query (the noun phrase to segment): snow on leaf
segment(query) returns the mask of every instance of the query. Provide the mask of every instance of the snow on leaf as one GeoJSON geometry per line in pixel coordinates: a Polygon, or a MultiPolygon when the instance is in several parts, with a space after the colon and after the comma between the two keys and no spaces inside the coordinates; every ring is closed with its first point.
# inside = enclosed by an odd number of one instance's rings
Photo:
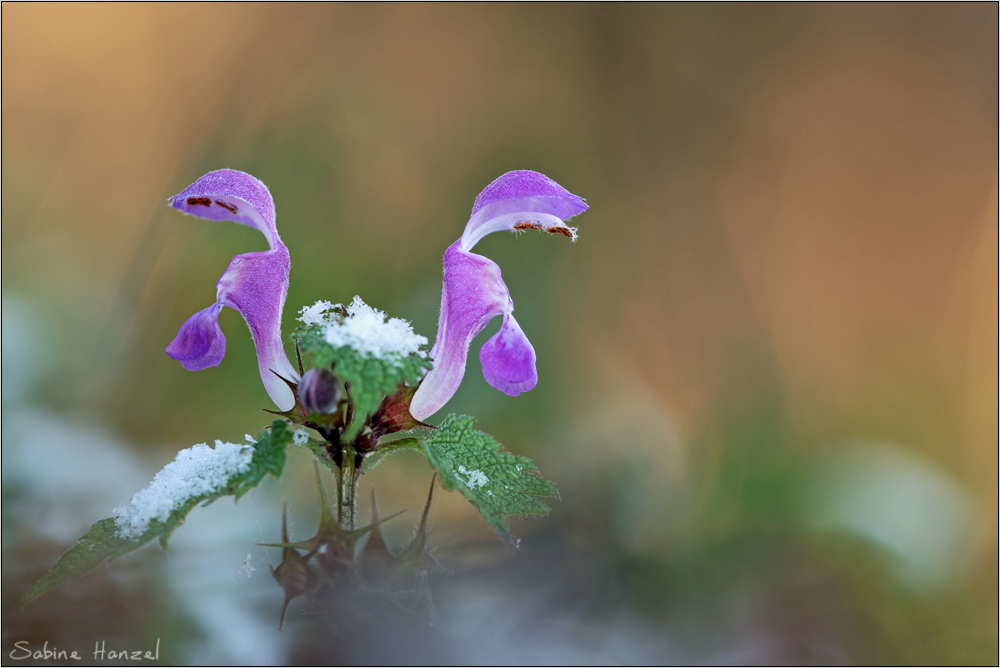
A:
{"type": "Polygon", "coordinates": [[[458,472],[467,476],[468,478],[465,482],[470,488],[475,489],[476,487],[485,485],[489,480],[480,470],[474,470],[470,471],[461,465],[458,468],[458,472]]]}
{"type": "Polygon", "coordinates": [[[327,343],[335,348],[349,346],[359,353],[380,358],[405,357],[414,353],[423,358],[427,354],[420,349],[428,343],[426,337],[414,333],[410,324],[399,318],[387,318],[386,314],[364,303],[359,296],[355,296],[351,304],[346,307],[339,304],[334,305],[322,300],[311,306],[301,309],[299,320],[306,325],[318,325],[327,343]]]}
{"type": "Polygon", "coordinates": [[[113,516],[121,537],[128,539],[135,539],[142,535],[153,520],[166,521],[175,509],[184,505],[189,499],[212,494],[224,486],[232,477],[245,472],[249,469],[253,452],[252,446],[227,443],[216,440],[214,449],[202,443],[180,451],[172,462],[158,472],[149,486],[134,495],[129,503],[124,503],[115,508],[113,516]]]}

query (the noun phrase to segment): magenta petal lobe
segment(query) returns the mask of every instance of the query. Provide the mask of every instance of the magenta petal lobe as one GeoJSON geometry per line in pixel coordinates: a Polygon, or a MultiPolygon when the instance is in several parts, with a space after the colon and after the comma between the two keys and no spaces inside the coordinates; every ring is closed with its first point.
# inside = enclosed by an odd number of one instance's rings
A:
{"type": "Polygon", "coordinates": [[[191,316],[181,327],[177,335],[165,350],[169,357],[182,362],[184,369],[195,371],[219,365],[225,354],[226,340],[218,324],[218,315],[223,305],[217,303],[191,316]]]}
{"type": "Polygon", "coordinates": [[[511,396],[515,396],[534,388],[537,383],[536,358],[533,347],[512,315],[506,315],[501,329],[483,345],[480,351],[480,359],[486,381],[492,386],[511,396]]]}

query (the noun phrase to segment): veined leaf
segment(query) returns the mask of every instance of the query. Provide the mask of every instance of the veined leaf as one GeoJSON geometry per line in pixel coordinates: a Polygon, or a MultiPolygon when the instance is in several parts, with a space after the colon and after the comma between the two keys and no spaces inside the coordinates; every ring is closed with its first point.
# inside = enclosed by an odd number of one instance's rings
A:
{"type": "Polygon", "coordinates": [[[531,460],[500,450],[501,444],[490,436],[473,429],[473,417],[451,415],[446,418],[440,428],[421,441],[421,448],[434,469],[438,471],[446,489],[458,489],[480,513],[489,525],[502,535],[506,542],[511,542],[506,517],[512,515],[545,514],[550,508],[533,496],[556,496],[558,492],[554,484],[531,473],[538,468],[531,460]]]}

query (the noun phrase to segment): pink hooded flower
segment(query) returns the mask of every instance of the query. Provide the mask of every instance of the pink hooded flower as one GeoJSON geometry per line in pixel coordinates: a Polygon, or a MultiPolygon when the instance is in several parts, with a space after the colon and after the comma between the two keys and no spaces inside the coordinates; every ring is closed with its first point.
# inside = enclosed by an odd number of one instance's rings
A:
{"type": "Polygon", "coordinates": [[[241,254],[234,257],[217,283],[217,302],[188,318],[166,350],[169,356],[181,362],[185,369],[198,370],[218,365],[224,357],[226,340],[218,324],[218,315],[224,305],[233,308],[241,314],[249,326],[256,350],[262,381],[270,397],[281,410],[290,410],[294,405],[294,395],[282,378],[295,381],[298,375],[288,359],[282,343],[281,318],[289,282],[290,260],[288,251],[281,241],[276,229],[274,204],[268,189],[261,181],[246,173],[226,169],[207,173],[182,192],[168,200],[171,206],[186,213],[210,220],[230,220],[257,229],[267,240],[271,250],[241,254]]]}
{"type": "Polygon", "coordinates": [[[437,337],[431,354],[435,366],[426,376],[412,399],[410,411],[414,418],[422,420],[439,410],[456,392],[464,376],[468,350],[472,340],[493,317],[503,315],[502,327],[481,349],[480,358],[485,378],[490,385],[512,396],[532,389],[537,383],[534,349],[512,315],[513,304],[498,267],[493,261],[470,251],[479,240],[491,232],[534,229],[564,235],[575,241],[577,230],[566,225],[565,221],[587,209],[582,199],[568,192],[554,181],[539,173],[530,171],[512,171],[496,179],[478,196],[462,237],[448,248],[444,256],[444,273],[441,308],[437,337]]]}

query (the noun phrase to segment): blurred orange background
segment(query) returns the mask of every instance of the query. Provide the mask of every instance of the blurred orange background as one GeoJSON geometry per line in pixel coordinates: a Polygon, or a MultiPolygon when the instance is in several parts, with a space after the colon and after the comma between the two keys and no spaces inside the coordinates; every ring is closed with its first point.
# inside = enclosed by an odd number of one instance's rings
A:
{"type": "MultiPolygon", "coordinates": [[[[998,12],[996,4],[786,5],[543,5],[4,4],[2,10],[4,494],[4,653],[18,640],[85,648],[104,638],[135,650],[162,637],[166,660],[184,663],[991,663],[997,660],[998,352],[998,12]],[[169,554],[150,548],[18,609],[21,594],[86,528],[136,491],[181,448],[213,438],[235,441],[269,423],[250,339],[238,315],[227,309],[221,320],[230,348],[222,366],[192,375],[161,352],[186,317],[214,301],[214,283],[235,253],[264,248],[255,231],[182,217],[163,202],[207,171],[224,167],[248,171],[269,185],[293,264],[283,331],[291,331],[298,309],[319,299],[348,303],[355,293],[434,340],[443,250],[460,235],[476,194],[511,168],[539,170],[588,201],[577,244],[533,235],[487,237],[475,250],[499,263],[524,329],[539,353],[539,386],[513,399],[487,387],[472,354],[465,385],[445,411],[471,414],[512,452],[531,456],[563,492],[548,517],[513,524],[523,548],[510,553],[457,495],[442,493],[434,503],[436,555],[449,573],[432,581],[442,621],[433,630],[395,617],[385,640],[369,629],[334,642],[318,620],[298,610],[280,635],[275,628],[281,597],[253,543],[276,539],[281,498],[289,498],[307,533],[316,515],[308,456],[293,454],[284,478],[237,505],[221,500],[179,529],[169,554]],[[234,584],[229,578],[248,548],[254,550],[259,577],[234,584]],[[245,523],[221,539],[219,525],[245,523]]],[[[400,456],[372,474],[382,507],[418,509],[430,474],[425,463],[400,456]]]]}

